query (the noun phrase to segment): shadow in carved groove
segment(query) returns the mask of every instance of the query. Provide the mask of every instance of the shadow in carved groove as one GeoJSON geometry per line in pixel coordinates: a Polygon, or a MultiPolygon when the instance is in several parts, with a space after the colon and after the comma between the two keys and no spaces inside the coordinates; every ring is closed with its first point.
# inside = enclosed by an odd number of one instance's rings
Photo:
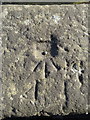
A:
{"type": "Polygon", "coordinates": [[[86,120],[84,119],[89,120],[90,116],[90,114],[69,114],[71,115],[62,116],[58,115],[46,116],[38,116],[24,117],[17,117],[13,116],[10,118],[6,117],[8,118],[2,119],[5,120],[50,120],[48,119],[55,120],[86,120]]]}
{"type": "Polygon", "coordinates": [[[36,81],[35,92],[35,100],[37,100],[38,94],[38,85],[39,83],[37,79],[36,81]]]}
{"type": "Polygon", "coordinates": [[[58,56],[58,49],[57,45],[58,41],[56,36],[53,34],[51,36],[51,56],[54,57],[58,56]]]}

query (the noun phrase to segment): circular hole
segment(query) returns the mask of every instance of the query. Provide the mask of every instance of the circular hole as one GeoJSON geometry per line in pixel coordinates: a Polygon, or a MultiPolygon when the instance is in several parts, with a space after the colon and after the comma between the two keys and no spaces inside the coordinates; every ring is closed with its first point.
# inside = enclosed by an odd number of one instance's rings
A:
{"type": "Polygon", "coordinates": [[[84,73],[84,70],[81,70],[82,73],[84,73]]]}
{"type": "Polygon", "coordinates": [[[69,51],[68,47],[66,47],[63,49],[67,52],[69,52],[69,51]]]}
{"type": "Polygon", "coordinates": [[[47,53],[43,52],[42,51],[42,55],[45,55],[47,53]]]}
{"type": "Polygon", "coordinates": [[[29,28],[27,28],[27,31],[29,31],[29,28]]]}

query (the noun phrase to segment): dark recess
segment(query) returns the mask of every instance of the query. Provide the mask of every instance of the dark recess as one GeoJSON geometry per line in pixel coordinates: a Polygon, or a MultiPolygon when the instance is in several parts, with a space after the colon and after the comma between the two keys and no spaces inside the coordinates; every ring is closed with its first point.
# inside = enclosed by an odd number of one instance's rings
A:
{"type": "Polygon", "coordinates": [[[66,99],[65,105],[67,105],[64,107],[68,107],[68,101],[69,101],[67,93],[67,82],[65,80],[64,85],[64,92],[66,99]]]}
{"type": "Polygon", "coordinates": [[[51,37],[51,55],[52,57],[56,57],[58,54],[58,49],[57,45],[58,41],[56,35],[52,34],[51,37]]]}
{"type": "Polygon", "coordinates": [[[58,5],[67,4],[65,5],[70,4],[89,4],[90,2],[89,0],[89,2],[83,1],[85,2],[3,2],[2,0],[1,4],[4,5],[10,4],[14,5],[12,4],[17,5],[15,4],[22,5],[58,5]]]}
{"type": "Polygon", "coordinates": [[[47,78],[48,77],[50,73],[47,68],[47,62],[45,65],[45,78],[47,78]]]}
{"type": "Polygon", "coordinates": [[[83,75],[81,75],[83,74],[79,75],[79,80],[81,83],[82,85],[83,83],[83,75]]]}
{"type": "Polygon", "coordinates": [[[35,98],[37,101],[38,93],[38,80],[36,80],[35,92],[35,98]]]}
{"type": "Polygon", "coordinates": [[[89,120],[90,118],[90,114],[71,114],[69,115],[64,116],[60,115],[62,116],[59,115],[47,116],[38,116],[24,117],[18,117],[12,116],[11,118],[7,117],[4,119],[1,120],[51,120],[49,119],[54,120],[89,120]]]}

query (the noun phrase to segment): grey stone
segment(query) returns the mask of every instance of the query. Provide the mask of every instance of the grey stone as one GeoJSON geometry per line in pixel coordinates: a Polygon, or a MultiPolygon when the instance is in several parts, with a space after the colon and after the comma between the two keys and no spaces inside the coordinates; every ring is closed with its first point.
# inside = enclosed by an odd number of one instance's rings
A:
{"type": "Polygon", "coordinates": [[[46,112],[49,116],[48,112],[54,115],[60,114],[59,115],[63,114],[64,115],[72,113],[86,113],[88,86],[87,72],[88,68],[88,4],[82,4],[80,5],[21,5],[8,5],[2,6],[2,17],[3,25],[2,29],[3,29],[2,35],[3,49],[4,50],[3,57],[3,74],[2,78],[3,90],[3,117],[12,115],[17,116],[26,116],[41,115],[41,111],[46,112]]]}
{"type": "Polygon", "coordinates": [[[34,3],[43,2],[41,3],[45,2],[43,3],[47,2],[52,3],[52,2],[56,3],[57,2],[63,3],[67,2],[65,3],[71,2],[69,3],[74,2],[79,2],[80,3],[85,2],[89,2],[89,0],[55,0],[57,1],[51,0],[13,0],[15,1],[11,0],[0,0],[0,2],[5,3],[3,2],[11,3],[9,2],[13,3],[15,2],[19,3],[17,2],[21,3],[19,2],[23,3],[21,2],[25,3],[28,2],[26,3],[30,3],[34,2],[32,3],[36,2],[34,3]]]}

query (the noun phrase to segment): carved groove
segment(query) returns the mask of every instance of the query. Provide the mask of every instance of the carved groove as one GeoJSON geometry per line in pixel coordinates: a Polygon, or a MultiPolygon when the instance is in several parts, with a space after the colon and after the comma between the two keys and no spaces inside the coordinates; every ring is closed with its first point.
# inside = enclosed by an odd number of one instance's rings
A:
{"type": "Polygon", "coordinates": [[[47,63],[45,63],[45,78],[47,78],[48,77],[50,73],[47,68],[47,63]]]}
{"type": "Polygon", "coordinates": [[[68,107],[68,99],[69,101],[67,93],[68,92],[67,89],[67,82],[65,80],[64,85],[64,92],[66,101],[65,102],[65,106],[68,107]]]}
{"type": "Polygon", "coordinates": [[[79,76],[79,80],[82,85],[83,83],[83,75],[81,73],[79,76]]]}
{"type": "Polygon", "coordinates": [[[36,66],[33,71],[36,72],[36,71],[38,67],[41,63],[43,61],[40,61],[36,66]]]}
{"type": "Polygon", "coordinates": [[[38,96],[38,80],[36,80],[35,91],[35,100],[37,100],[38,96]]]}
{"type": "Polygon", "coordinates": [[[51,61],[57,70],[60,70],[62,68],[60,66],[54,63],[53,59],[51,59],[51,61]]]}

